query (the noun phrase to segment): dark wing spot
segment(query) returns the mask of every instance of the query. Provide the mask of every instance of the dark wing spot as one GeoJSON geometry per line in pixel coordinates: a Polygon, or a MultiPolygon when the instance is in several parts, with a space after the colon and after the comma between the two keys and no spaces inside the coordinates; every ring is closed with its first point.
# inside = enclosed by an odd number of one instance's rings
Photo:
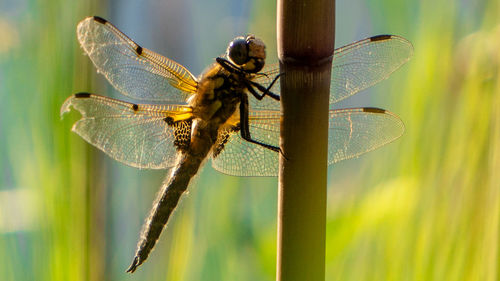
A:
{"type": "Polygon", "coordinates": [[[239,126],[239,122],[237,125],[228,130],[219,131],[217,139],[214,147],[213,150],[212,156],[215,158],[224,150],[225,146],[229,140],[231,136],[231,134],[240,130],[239,126]]]}
{"type": "Polygon", "coordinates": [[[98,16],[94,16],[93,19],[97,22],[101,23],[102,24],[106,24],[107,22],[108,21],[98,16]]]}
{"type": "Polygon", "coordinates": [[[88,98],[92,95],[89,93],[85,93],[81,92],[83,93],[77,93],[74,95],[76,99],[77,98],[88,98]]]}
{"type": "Polygon", "coordinates": [[[225,146],[229,139],[230,135],[228,134],[221,134],[223,135],[219,135],[215,146],[213,152],[213,156],[214,158],[218,156],[223,150],[225,146]]]}
{"type": "Polygon", "coordinates": [[[376,36],[370,37],[370,41],[374,42],[375,41],[381,41],[390,39],[393,36],[389,35],[378,35],[376,36]]]}
{"type": "Polygon", "coordinates": [[[136,51],[137,54],[140,55],[142,54],[143,48],[141,46],[137,46],[136,51]]]}
{"type": "Polygon", "coordinates": [[[184,151],[188,150],[191,142],[191,135],[192,119],[187,119],[189,120],[185,120],[176,122],[172,122],[171,126],[173,130],[174,138],[174,144],[179,150],[184,151]]]}
{"type": "Polygon", "coordinates": [[[385,113],[386,111],[386,110],[378,108],[370,107],[365,107],[367,108],[363,108],[363,112],[376,113],[385,113]]]}
{"type": "Polygon", "coordinates": [[[132,107],[133,110],[136,111],[137,111],[139,107],[138,106],[137,104],[133,104],[132,107]]]}
{"type": "Polygon", "coordinates": [[[167,117],[163,119],[168,125],[173,125],[174,122],[172,117],[167,117]]]}

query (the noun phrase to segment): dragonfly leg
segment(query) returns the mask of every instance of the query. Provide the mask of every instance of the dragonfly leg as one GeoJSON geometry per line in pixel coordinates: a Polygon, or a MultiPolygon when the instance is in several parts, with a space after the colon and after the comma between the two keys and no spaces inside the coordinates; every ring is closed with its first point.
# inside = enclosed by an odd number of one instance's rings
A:
{"type": "Polygon", "coordinates": [[[248,99],[247,95],[242,95],[241,101],[240,104],[240,133],[242,138],[247,141],[264,147],[271,150],[278,152],[281,152],[281,148],[271,145],[252,139],[249,128],[248,99]]]}
{"type": "Polygon", "coordinates": [[[257,93],[252,85],[246,81],[242,82],[244,83],[248,91],[258,100],[262,100],[265,95],[265,93],[261,94],[257,93]]]}
{"type": "MultiPolygon", "coordinates": [[[[262,100],[263,97],[267,95],[274,99],[278,101],[280,100],[280,96],[271,92],[270,90],[275,83],[278,79],[284,73],[280,73],[275,77],[271,83],[267,88],[256,82],[250,81],[250,84],[247,84],[247,88],[257,100],[262,100]],[[259,94],[252,88],[255,87],[263,94],[259,94]]],[[[246,72],[226,59],[221,57],[217,57],[216,62],[220,64],[224,69],[232,73],[240,74],[244,74],[246,72]]],[[[264,74],[258,74],[261,75],[268,75],[264,74]]]]}
{"type": "Polygon", "coordinates": [[[257,100],[261,100],[267,95],[276,100],[279,101],[280,99],[279,95],[277,95],[271,92],[267,89],[261,85],[257,83],[252,83],[247,81],[243,81],[247,89],[257,100]],[[258,90],[264,93],[261,94],[257,93],[254,88],[254,86],[258,90]]]}
{"type": "Polygon", "coordinates": [[[221,57],[217,57],[216,60],[217,63],[221,65],[224,69],[232,73],[235,73],[240,74],[244,72],[243,70],[226,59],[221,57]]]}
{"type": "Polygon", "coordinates": [[[281,73],[277,75],[276,76],[271,83],[267,88],[256,82],[252,81],[250,81],[251,86],[255,87],[260,91],[263,93],[260,97],[260,98],[253,93],[252,94],[259,100],[260,100],[266,95],[267,95],[274,99],[278,101],[280,100],[280,96],[270,91],[270,90],[276,82],[280,76],[284,75],[284,73],[281,73]]]}

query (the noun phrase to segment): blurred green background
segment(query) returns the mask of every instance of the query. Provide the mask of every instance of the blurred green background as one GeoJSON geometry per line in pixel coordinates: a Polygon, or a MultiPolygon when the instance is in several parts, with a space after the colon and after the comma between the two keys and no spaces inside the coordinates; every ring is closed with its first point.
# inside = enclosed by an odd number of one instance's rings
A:
{"type": "MultiPolygon", "coordinates": [[[[166,171],[140,171],[114,162],[70,131],[71,125],[79,116],[75,112],[60,120],[59,109],[65,98],[75,92],[87,91],[114,96],[118,95],[95,70],[76,42],[75,28],[78,21],[89,15],[99,15],[108,19],[140,44],[178,61],[197,74],[224,50],[234,36],[251,32],[263,38],[268,46],[268,57],[276,59],[276,3],[272,1],[210,1],[180,0],[116,1],[6,0],[0,4],[0,280],[275,280],[277,180],[272,178],[240,178],[221,175],[207,165],[193,183],[148,261],[132,276],[124,273],[133,255],[141,225],[166,171]]],[[[433,0],[385,1],[337,0],[336,46],[340,46],[376,34],[398,34],[410,40],[415,48],[414,58],[387,80],[337,106],[375,106],[385,108],[399,115],[406,124],[406,134],[395,142],[358,159],[342,162],[329,168],[326,280],[499,280],[500,150],[500,5],[497,0],[465,1],[433,0]]]]}

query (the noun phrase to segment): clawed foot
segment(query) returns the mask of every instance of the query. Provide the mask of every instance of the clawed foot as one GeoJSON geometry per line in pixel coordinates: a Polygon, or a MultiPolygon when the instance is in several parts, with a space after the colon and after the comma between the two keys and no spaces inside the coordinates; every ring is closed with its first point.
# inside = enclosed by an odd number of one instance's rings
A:
{"type": "Polygon", "coordinates": [[[128,268],[126,272],[133,273],[134,273],[134,272],[140,264],[139,262],[139,258],[136,256],[135,256],[133,261],[129,268],[128,268]]]}

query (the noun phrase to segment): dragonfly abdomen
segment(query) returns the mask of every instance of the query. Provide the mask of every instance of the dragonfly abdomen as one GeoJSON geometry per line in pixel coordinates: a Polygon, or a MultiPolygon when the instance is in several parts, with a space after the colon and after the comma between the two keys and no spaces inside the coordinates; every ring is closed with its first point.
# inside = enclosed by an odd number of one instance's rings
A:
{"type": "Polygon", "coordinates": [[[157,196],[150,214],[143,227],[133,262],[127,271],[133,273],[139,265],[140,265],[148,258],[169,218],[180,200],[181,195],[186,191],[190,180],[196,173],[203,160],[198,157],[194,158],[184,153],[179,153],[179,161],[177,167],[163,184],[161,189],[157,196]]]}
{"type": "Polygon", "coordinates": [[[201,130],[196,124],[193,129],[196,132],[191,141],[190,148],[186,150],[179,150],[178,155],[177,164],[168,178],[164,183],[154,203],[150,214],[143,227],[134,259],[127,272],[133,273],[139,265],[140,265],[146,260],[153,249],[163,229],[167,223],[169,218],[176,207],[182,195],[186,190],[192,177],[196,174],[215,141],[211,136],[217,133],[217,128],[209,128],[202,126],[201,130]]]}

